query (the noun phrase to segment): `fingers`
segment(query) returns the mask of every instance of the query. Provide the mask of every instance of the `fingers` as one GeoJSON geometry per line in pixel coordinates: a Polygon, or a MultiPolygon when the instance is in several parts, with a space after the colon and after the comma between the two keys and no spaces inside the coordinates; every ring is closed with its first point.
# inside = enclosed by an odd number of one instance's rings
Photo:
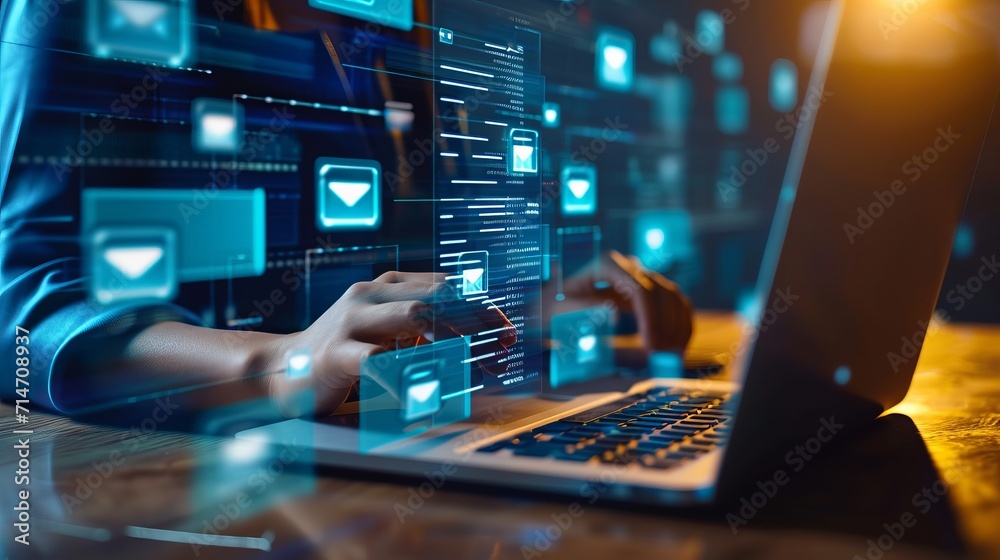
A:
{"type": "Polygon", "coordinates": [[[311,375],[298,379],[289,379],[286,375],[273,376],[272,381],[271,393],[281,413],[288,418],[331,413],[345,401],[352,387],[360,377],[361,364],[371,357],[384,352],[384,349],[376,345],[348,340],[337,344],[335,348],[328,348],[324,351],[320,350],[313,356],[314,362],[311,368],[311,375]]]}
{"type": "Polygon", "coordinates": [[[611,251],[603,261],[564,282],[564,293],[571,299],[592,302],[601,299],[613,302],[618,308],[631,311],[635,316],[639,333],[647,350],[659,351],[682,351],[691,337],[693,309],[690,302],[681,292],[678,286],[661,275],[645,269],[639,259],[611,251]],[[609,284],[608,288],[598,288],[599,283],[609,284]]]}
{"type": "Polygon", "coordinates": [[[377,304],[411,300],[429,302],[437,298],[446,291],[446,284],[442,282],[412,282],[386,283],[385,282],[363,282],[352,285],[345,294],[345,297],[355,303],[360,302],[364,303],[377,304]]]}
{"type": "Polygon", "coordinates": [[[361,307],[347,318],[352,323],[348,330],[356,340],[389,347],[394,346],[396,341],[414,340],[433,329],[433,316],[432,305],[418,300],[398,301],[361,307]]]}
{"type": "Polygon", "coordinates": [[[447,274],[441,273],[415,273],[392,271],[383,274],[374,280],[374,282],[388,284],[394,284],[407,282],[426,283],[444,283],[447,274]]]}

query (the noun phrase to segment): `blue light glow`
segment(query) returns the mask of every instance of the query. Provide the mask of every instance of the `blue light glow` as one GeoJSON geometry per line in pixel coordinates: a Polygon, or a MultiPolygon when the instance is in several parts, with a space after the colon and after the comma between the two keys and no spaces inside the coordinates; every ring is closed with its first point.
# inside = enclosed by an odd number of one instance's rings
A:
{"type": "Polygon", "coordinates": [[[726,83],[732,83],[739,82],[743,76],[743,63],[740,56],[733,53],[722,53],[713,60],[713,74],[718,81],[726,83]]]}
{"type": "Polygon", "coordinates": [[[597,209],[597,168],[593,164],[585,163],[581,164],[568,164],[561,172],[561,207],[564,215],[593,215],[597,209]]]}
{"type": "Polygon", "coordinates": [[[771,66],[770,78],[769,101],[773,109],[780,112],[788,112],[794,109],[798,102],[798,74],[796,65],[791,61],[784,59],[778,59],[771,66]]]}
{"type": "Polygon", "coordinates": [[[610,28],[606,28],[599,34],[596,44],[596,74],[598,86],[613,91],[630,91],[633,87],[635,68],[635,41],[633,35],[623,30],[610,28]]]}
{"type": "Polygon", "coordinates": [[[716,124],[720,131],[726,134],[737,135],[746,132],[749,126],[749,95],[745,88],[737,86],[724,86],[716,92],[716,124]]]}
{"type": "Polygon", "coordinates": [[[412,29],[414,20],[413,13],[414,13],[412,0],[309,0],[308,5],[314,8],[341,14],[384,25],[408,31],[412,29]]]}
{"type": "Polygon", "coordinates": [[[709,10],[703,10],[698,13],[696,17],[695,34],[695,39],[699,46],[706,52],[710,54],[718,54],[722,52],[725,46],[725,24],[719,13],[709,10]]]}
{"type": "Polygon", "coordinates": [[[158,63],[170,66],[179,66],[185,63],[190,55],[192,34],[190,23],[193,18],[189,0],[88,0],[87,39],[92,51],[95,56],[134,59],[158,63]]]}
{"type": "Polygon", "coordinates": [[[375,160],[360,160],[323,157],[315,161],[315,178],[317,197],[317,226],[321,231],[342,230],[371,230],[378,229],[381,223],[381,165],[375,160]]]}

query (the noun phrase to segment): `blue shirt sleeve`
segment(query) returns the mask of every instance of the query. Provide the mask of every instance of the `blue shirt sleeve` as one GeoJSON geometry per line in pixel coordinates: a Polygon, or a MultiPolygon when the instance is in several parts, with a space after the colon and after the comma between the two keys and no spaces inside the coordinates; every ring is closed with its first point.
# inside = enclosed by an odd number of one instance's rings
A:
{"type": "Polygon", "coordinates": [[[148,394],[158,389],[156,380],[137,380],[134,386],[110,389],[92,381],[101,373],[89,370],[78,358],[82,353],[109,351],[148,326],[161,321],[178,321],[198,325],[198,317],[182,307],[168,303],[100,305],[87,297],[86,280],[81,264],[79,220],[75,216],[80,192],[73,185],[79,179],[55,172],[51,162],[19,161],[15,168],[15,145],[29,132],[31,101],[43,83],[46,65],[45,36],[50,27],[32,25],[32,15],[41,8],[39,3],[28,0],[5,0],[0,8],[0,73],[4,77],[0,94],[0,362],[6,374],[0,385],[0,395],[5,401],[19,398],[14,378],[16,327],[28,330],[30,405],[68,414],[96,408],[110,400],[148,394]]]}

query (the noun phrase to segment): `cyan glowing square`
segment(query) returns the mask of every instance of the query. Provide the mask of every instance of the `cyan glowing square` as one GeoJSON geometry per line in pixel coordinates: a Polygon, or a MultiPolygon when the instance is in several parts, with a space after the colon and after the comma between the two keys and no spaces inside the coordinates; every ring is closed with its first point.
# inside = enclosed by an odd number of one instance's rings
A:
{"type": "Polygon", "coordinates": [[[292,380],[309,378],[311,374],[311,352],[307,349],[294,352],[287,356],[286,376],[292,380]]]}
{"type": "Polygon", "coordinates": [[[713,60],[713,74],[718,81],[725,83],[732,83],[739,82],[743,76],[743,63],[741,57],[733,53],[722,53],[713,60]]]}
{"type": "Polygon", "coordinates": [[[769,101],[773,109],[780,112],[791,112],[798,103],[798,73],[795,63],[786,59],[778,59],[771,65],[770,76],[769,101]]]}
{"type": "Polygon", "coordinates": [[[692,230],[690,214],[683,209],[645,212],[636,215],[633,224],[633,252],[647,268],[661,272],[665,271],[676,264],[689,258],[693,252],[692,230]]]}
{"type": "Polygon", "coordinates": [[[520,174],[533,175],[538,173],[539,167],[539,135],[537,131],[516,128],[511,130],[508,136],[508,171],[513,174],[520,174]]]}
{"type": "Polygon", "coordinates": [[[179,66],[185,63],[190,54],[192,33],[191,28],[192,12],[189,0],[88,0],[87,37],[91,50],[96,56],[135,59],[173,66],[179,66]]]}
{"type": "Polygon", "coordinates": [[[551,102],[543,103],[542,118],[543,126],[550,128],[559,128],[561,121],[561,109],[558,103],[551,102]]]}
{"type": "Polygon", "coordinates": [[[91,296],[100,303],[105,304],[128,300],[156,300],[167,301],[173,299],[177,290],[176,234],[172,229],[160,227],[110,227],[94,230],[90,237],[87,258],[89,263],[91,296]]]}
{"type": "Polygon", "coordinates": [[[596,77],[598,85],[603,88],[614,91],[629,91],[633,88],[635,69],[635,40],[631,34],[623,30],[611,28],[606,28],[600,32],[596,44],[596,77]]]}
{"type": "Polygon", "coordinates": [[[716,119],[719,130],[725,134],[736,135],[746,132],[749,126],[749,97],[746,89],[739,86],[723,86],[716,93],[716,119]]]}
{"type": "Polygon", "coordinates": [[[597,209],[597,169],[595,165],[588,163],[572,163],[566,165],[561,172],[561,207],[564,215],[593,215],[597,209]]]}
{"type": "Polygon", "coordinates": [[[460,291],[463,297],[477,296],[489,292],[489,251],[472,251],[459,254],[456,260],[460,291]]]}
{"type": "Polygon", "coordinates": [[[144,227],[155,224],[172,229],[177,235],[177,276],[179,283],[263,275],[266,264],[265,190],[216,190],[209,192],[200,189],[100,188],[87,188],[83,190],[81,209],[81,231],[88,234],[103,228],[120,227],[144,227]]]}
{"type": "Polygon", "coordinates": [[[439,39],[441,43],[448,44],[453,44],[454,40],[454,33],[452,30],[444,28],[439,29],[439,39]]]}
{"type": "Polygon", "coordinates": [[[225,153],[234,154],[238,152],[243,139],[245,114],[243,105],[233,100],[198,98],[192,102],[191,118],[192,126],[192,144],[194,149],[202,153],[225,153]]]}
{"type": "Polygon", "coordinates": [[[695,34],[694,38],[699,46],[706,52],[710,54],[716,55],[722,52],[725,46],[725,22],[719,13],[711,10],[702,10],[696,15],[695,34]]]}
{"type": "Polygon", "coordinates": [[[663,32],[659,35],[653,37],[650,44],[651,57],[656,61],[666,65],[675,66],[679,66],[684,56],[680,29],[676,22],[668,21],[664,26],[663,32]]]}
{"type": "Polygon", "coordinates": [[[316,224],[321,231],[342,230],[374,230],[379,228],[381,223],[381,167],[378,161],[334,158],[323,157],[315,161],[315,178],[317,198],[317,209],[316,224]]]}
{"type": "Polygon", "coordinates": [[[550,385],[554,388],[568,384],[590,380],[613,372],[613,352],[609,344],[609,339],[613,331],[613,316],[607,308],[597,307],[580,311],[553,316],[551,322],[552,349],[550,356],[550,385]]]}
{"type": "Polygon", "coordinates": [[[364,361],[361,365],[359,420],[360,425],[359,438],[360,451],[366,452],[380,446],[404,440],[431,429],[468,419],[471,413],[471,380],[469,339],[458,338],[376,355],[364,361]]]}
{"type": "Polygon", "coordinates": [[[308,5],[314,8],[349,16],[383,25],[408,31],[413,28],[413,0],[309,0],[308,5]]]}

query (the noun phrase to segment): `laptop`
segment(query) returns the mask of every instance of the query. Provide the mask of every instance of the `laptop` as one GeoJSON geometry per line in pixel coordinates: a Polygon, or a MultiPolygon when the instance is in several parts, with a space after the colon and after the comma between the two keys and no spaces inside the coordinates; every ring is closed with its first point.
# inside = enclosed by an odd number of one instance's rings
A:
{"type": "MultiPolygon", "coordinates": [[[[407,404],[390,413],[395,422],[413,422],[433,414],[454,414],[463,421],[433,423],[409,437],[370,442],[364,429],[331,419],[287,421],[239,432],[238,438],[311,447],[316,464],[373,472],[625,502],[673,506],[708,503],[776,472],[773,467],[802,459],[791,452],[798,446],[815,447],[868,423],[905,397],[936,303],[953,242],[973,180],[998,93],[995,60],[944,6],[923,7],[887,39],[869,2],[824,2],[815,60],[758,281],[754,316],[731,362],[729,379],[647,377],[610,390],[607,382],[582,383],[571,399],[495,394],[443,401],[448,385],[463,380],[431,379],[424,362],[406,368],[407,404]],[[919,36],[920,49],[899,49],[919,36]]],[[[380,414],[379,407],[360,401],[362,428],[366,414],[380,414]]]]}

